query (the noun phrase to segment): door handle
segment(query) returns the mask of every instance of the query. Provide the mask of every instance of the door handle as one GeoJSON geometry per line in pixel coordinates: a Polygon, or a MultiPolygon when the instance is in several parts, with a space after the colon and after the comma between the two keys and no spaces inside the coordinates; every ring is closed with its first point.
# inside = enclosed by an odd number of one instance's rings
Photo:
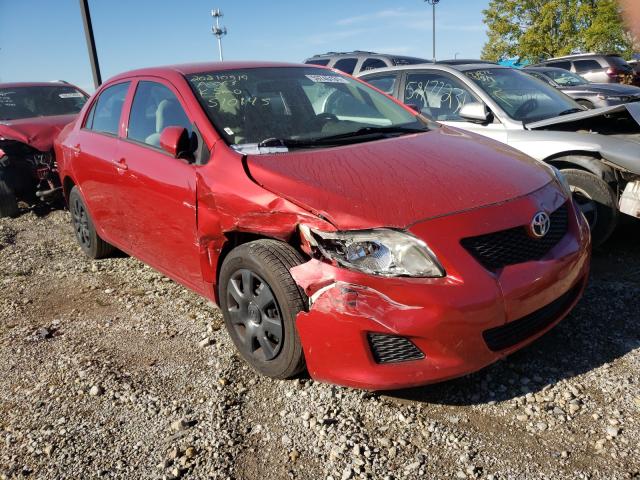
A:
{"type": "Polygon", "coordinates": [[[125,158],[121,158],[119,161],[115,162],[114,163],[117,169],[122,170],[128,170],[128,166],[125,158]]]}

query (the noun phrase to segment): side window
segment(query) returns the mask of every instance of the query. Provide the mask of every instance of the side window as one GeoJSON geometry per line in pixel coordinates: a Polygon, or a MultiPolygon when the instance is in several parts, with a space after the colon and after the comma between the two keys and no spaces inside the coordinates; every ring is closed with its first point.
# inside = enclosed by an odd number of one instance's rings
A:
{"type": "Polygon", "coordinates": [[[344,72],[348,74],[353,74],[355,68],[358,62],[358,58],[348,58],[342,59],[337,61],[333,66],[335,68],[344,72]]]}
{"type": "Polygon", "coordinates": [[[375,58],[369,58],[364,61],[364,62],[360,70],[361,71],[371,70],[376,69],[383,68],[387,67],[386,63],[383,60],[375,58]]]}
{"type": "Polygon", "coordinates": [[[311,59],[313,60],[308,60],[304,63],[307,64],[309,64],[321,66],[327,66],[329,63],[330,59],[311,59]]]}
{"type": "Polygon", "coordinates": [[[465,121],[457,114],[466,103],[479,102],[466,86],[458,80],[445,74],[437,72],[425,72],[407,75],[403,100],[405,104],[416,105],[421,112],[437,120],[444,121],[465,121]]]}
{"type": "Polygon", "coordinates": [[[364,79],[368,83],[389,95],[393,95],[395,86],[397,79],[397,74],[392,74],[390,75],[378,75],[364,79]]]}
{"type": "Polygon", "coordinates": [[[101,92],[96,102],[94,103],[85,123],[85,128],[98,132],[116,135],[118,134],[120,119],[123,106],[130,82],[124,82],[109,87],[101,92]]]}
{"type": "Polygon", "coordinates": [[[192,128],[191,123],[178,100],[172,91],[164,85],[149,81],[139,81],[131,108],[127,133],[127,138],[156,147],[160,147],[160,135],[163,129],[170,126],[177,126],[186,128],[191,136],[192,128]]]}
{"type": "Polygon", "coordinates": [[[547,66],[552,67],[561,68],[567,70],[571,70],[571,63],[568,61],[560,61],[556,62],[550,62],[546,63],[547,66]]]}
{"type": "Polygon", "coordinates": [[[597,61],[593,60],[577,60],[573,62],[577,73],[581,73],[596,70],[602,69],[601,65],[597,61]]]}

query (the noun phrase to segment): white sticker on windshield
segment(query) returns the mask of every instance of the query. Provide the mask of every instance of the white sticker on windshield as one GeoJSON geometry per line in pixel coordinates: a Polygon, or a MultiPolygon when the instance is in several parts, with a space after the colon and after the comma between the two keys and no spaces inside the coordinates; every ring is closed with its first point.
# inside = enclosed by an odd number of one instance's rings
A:
{"type": "Polygon", "coordinates": [[[336,75],[306,75],[307,78],[316,83],[342,83],[347,84],[349,83],[347,79],[343,77],[336,75]]]}
{"type": "Polygon", "coordinates": [[[225,127],[224,130],[228,135],[234,135],[234,133],[232,129],[228,127],[225,127]]]}
{"type": "Polygon", "coordinates": [[[61,98],[80,98],[84,96],[79,92],[72,92],[70,93],[60,93],[59,96],[61,98]]]}

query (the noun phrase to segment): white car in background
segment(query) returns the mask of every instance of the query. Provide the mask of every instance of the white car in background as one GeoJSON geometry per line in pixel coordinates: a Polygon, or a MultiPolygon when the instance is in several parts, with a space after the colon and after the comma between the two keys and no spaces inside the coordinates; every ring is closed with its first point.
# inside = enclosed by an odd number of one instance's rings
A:
{"type": "Polygon", "coordinates": [[[574,197],[591,226],[594,245],[601,245],[610,235],[616,226],[619,211],[640,219],[640,103],[586,110],[571,98],[542,81],[515,69],[488,64],[443,65],[438,63],[381,69],[361,74],[360,78],[438,122],[489,137],[504,143],[561,170],[574,192],[574,197]]]}

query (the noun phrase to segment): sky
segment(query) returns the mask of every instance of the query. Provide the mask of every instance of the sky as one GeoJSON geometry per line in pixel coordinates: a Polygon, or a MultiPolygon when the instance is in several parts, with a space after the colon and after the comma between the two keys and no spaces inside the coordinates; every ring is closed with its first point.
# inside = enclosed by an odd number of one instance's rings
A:
{"type": "MultiPolygon", "coordinates": [[[[217,61],[218,55],[216,39],[211,33],[211,8],[220,8],[224,14],[221,24],[228,28],[229,34],[223,40],[224,60],[266,60],[300,62],[315,54],[333,51],[366,50],[432,58],[432,29],[431,6],[421,0],[284,0],[268,1],[246,0],[89,0],[101,71],[103,80],[122,72],[141,67],[200,61],[217,61]]],[[[93,84],[78,0],[0,0],[0,82],[66,80],[92,92],[93,84]]],[[[441,0],[437,7],[437,58],[478,58],[486,38],[485,28],[482,22],[482,12],[489,0],[441,0]]]]}

